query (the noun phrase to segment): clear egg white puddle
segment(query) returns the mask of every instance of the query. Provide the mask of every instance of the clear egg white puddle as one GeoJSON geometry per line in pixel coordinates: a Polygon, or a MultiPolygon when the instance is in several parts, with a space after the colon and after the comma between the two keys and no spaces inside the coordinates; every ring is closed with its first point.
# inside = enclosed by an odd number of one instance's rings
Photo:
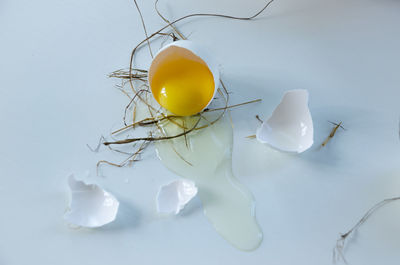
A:
{"type": "MultiPolygon", "coordinates": [[[[167,141],[157,142],[156,147],[157,153],[160,159],[165,166],[180,176],[193,180],[198,188],[198,195],[202,201],[205,215],[220,235],[237,248],[241,250],[250,251],[256,249],[260,244],[262,240],[262,232],[255,218],[255,202],[251,193],[234,176],[232,170],[232,158],[233,132],[231,124],[227,118],[223,118],[213,125],[188,135],[186,142],[183,136],[167,141]]],[[[170,123],[162,127],[168,135],[174,135],[180,130],[177,126],[170,123]]]]}

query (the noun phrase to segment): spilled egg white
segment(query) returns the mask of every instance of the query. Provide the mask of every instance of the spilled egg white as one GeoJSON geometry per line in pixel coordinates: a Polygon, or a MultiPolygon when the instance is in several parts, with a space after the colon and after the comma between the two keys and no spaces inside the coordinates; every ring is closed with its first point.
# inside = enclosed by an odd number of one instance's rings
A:
{"type": "MultiPolygon", "coordinates": [[[[208,107],[214,97],[220,83],[219,78],[219,68],[217,63],[215,59],[206,48],[194,42],[186,40],[180,40],[171,43],[167,45],[160,49],[153,59],[149,69],[148,74],[149,86],[154,97],[159,104],[171,112],[178,115],[183,116],[190,116],[198,113],[208,107]],[[187,54],[191,54],[194,60],[198,60],[204,63],[212,74],[214,85],[212,93],[207,98],[207,100],[203,102],[202,106],[196,109],[195,113],[191,113],[187,115],[180,113],[176,113],[162,104],[155,93],[155,89],[152,85],[153,78],[154,78],[158,71],[162,70],[163,60],[165,61],[173,49],[176,51],[180,50],[187,54]]],[[[186,100],[183,95],[178,101],[184,101],[186,100]]],[[[183,87],[179,89],[187,89],[183,87]]],[[[193,104],[196,100],[192,100],[193,104]]]]}

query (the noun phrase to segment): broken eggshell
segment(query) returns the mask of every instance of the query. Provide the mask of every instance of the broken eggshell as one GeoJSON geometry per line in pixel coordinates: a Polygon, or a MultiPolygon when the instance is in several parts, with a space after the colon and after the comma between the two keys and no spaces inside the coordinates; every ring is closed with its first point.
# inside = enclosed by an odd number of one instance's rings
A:
{"type": "Polygon", "coordinates": [[[256,136],[258,141],[262,143],[266,143],[275,148],[281,151],[302,153],[313,145],[313,121],[308,106],[308,91],[303,89],[299,89],[297,90],[290,90],[285,93],[280,103],[273,112],[270,118],[262,123],[261,127],[257,131],[256,136]]]}
{"type": "MultiPolygon", "coordinates": [[[[149,69],[148,74],[149,86],[155,99],[157,100],[157,96],[154,95],[154,90],[152,86],[152,81],[157,72],[161,70],[165,67],[164,63],[173,56],[183,53],[190,57],[194,61],[200,61],[206,65],[211,73],[213,78],[214,84],[213,94],[209,98],[203,108],[198,110],[199,112],[207,108],[215,96],[219,86],[220,80],[219,65],[210,51],[201,45],[195,42],[187,40],[179,40],[168,44],[159,50],[152,61],[149,69]]],[[[185,117],[190,115],[186,115],[178,114],[185,117]]],[[[158,101],[159,105],[163,105],[162,103],[158,101]]],[[[182,93],[183,98],[184,94],[182,93]]]]}
{"type": "Polygon", "coordinates": [[[193,181],[187,180],[181,179],[183,180],[177,180],[170,183],[166,185],[161,186],[157,195],[157,209],[158,213],[163,214],[178,214],[190,200],[196,196],[198,190],[193,181]]]}
{"type": "Polygon", "coordinates": [[[74,175],[70,175],[68,179],[68,183],[70,191],[70,203],[68,211],[65,213],[64,218],[68,223],[82,227],[88,227],[90,228],[99,227],[109,223],[115,220],[119,206],[119,202],[113,195],[99,187],[97,184],[87,184],[84,182],[75,179],[74,175]]]}

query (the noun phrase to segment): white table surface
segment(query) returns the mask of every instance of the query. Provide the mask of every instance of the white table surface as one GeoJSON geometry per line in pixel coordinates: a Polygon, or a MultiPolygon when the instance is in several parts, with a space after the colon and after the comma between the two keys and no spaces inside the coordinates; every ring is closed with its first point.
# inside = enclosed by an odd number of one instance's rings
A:
{"type": "MultiPolygon", "coordinates": [[[[222,66],[222,76],[231,92],[231,104],[260,97],[264,102],[232,110],[234,133],[234,174],[253,192],[257,205],[257,219],[264,233],[264,242],[254,252],[242,252],[235,249],[217,234],[202,213],[200,202],[196,199],[181,215],[173,218],[158,218],[155,209],[155,195],[159,186],[175,178],[157,159],[153,149],[147,150],[141,162],[130,168],[102,167],[102,177],[95,174],[96,162],[101,159],[122,160],[121,156],[103,149],[97,155],[88,150],[85,144],[95,145],[101,135],[106,135],[119,124],[127,98],[114,88],[118,81],[107,79],[107,74],[117,69],[127,67],[131,48],[144,37],[140,22],[132,0],[40,0],[0,0],[0,7],[0,175],[0,265],[38,264],[42,265],[163,264],[245,264],[316,265],[331,264],[332,249],[340,232],[346,232],[374,203],[391,196],[400,195],[400,149],[398,132],[400,109],[400,0],[278,0],[256,21],[234,21],[217,18],[196,18],[178,25],[191,39],[205,45],[215,54],[222,66]],[[254,133],[257,126],[255,113],[267,118],[286,90],[308,88],[315,131],[315,146],[299,156],[280,153],[244,137],[254,133]],[[87,169],[93,175],[87,179],[101,184],[122,201],[117,221],[102,228],[91,230],[69,228],[62,218],[67,202],[66,177],[72,171],[83,177],[87,169]],[[332,126],[328,121],[342,121],[347,131],[340,131],[326,147],[318,151],[318,146],[330,132],[332,126]]],[[[400,203],[394,203],[383,208],[360,229],[345,251],[349,264],[400,264],[400,203]]],[[[243,16],[250,15],[264,5],[263,0],[161,0],[160,7],[170,19],[193,12],[217,12],[243,16]]],[[[150,33],[162,25],[153,8],[153,1],[140,0],[140,4],[150,33]]],[[[148,64],[147,55],[138,58],[144,68],[148,64]]]]}

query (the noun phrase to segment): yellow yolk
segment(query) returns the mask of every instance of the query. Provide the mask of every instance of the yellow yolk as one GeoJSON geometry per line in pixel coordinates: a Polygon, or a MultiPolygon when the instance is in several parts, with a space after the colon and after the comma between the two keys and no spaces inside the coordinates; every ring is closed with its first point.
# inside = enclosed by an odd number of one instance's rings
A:
{"type": "Polygon", "coordinates": [[[156,100],[160,105],[174,114],[182,116],[190,116],[198,113],[206,107],[213,97],[215,87],[213,75],[205,62],[199,57],[187,49],[175,46],[171,46],[157,55],[152,64],[149,77],[150,85],[153,95],[156,100]]]}

